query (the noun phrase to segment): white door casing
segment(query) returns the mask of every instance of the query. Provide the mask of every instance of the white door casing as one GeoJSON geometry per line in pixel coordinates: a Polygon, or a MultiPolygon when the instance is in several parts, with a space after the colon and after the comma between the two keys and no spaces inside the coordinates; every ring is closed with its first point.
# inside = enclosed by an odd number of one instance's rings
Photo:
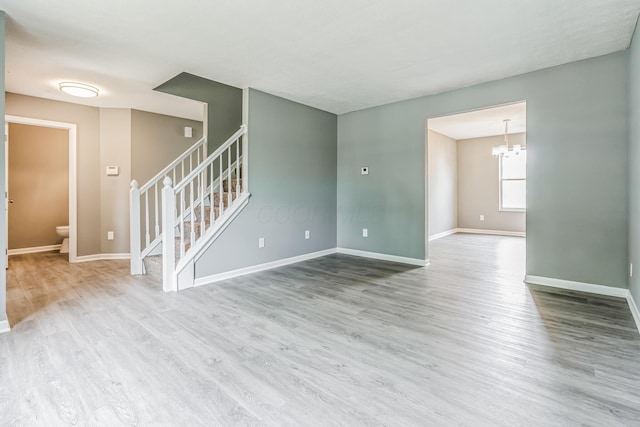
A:
{"type": "MultiPolygon", "coordinates": [[[[69,147],[69,262],[73,263],[77,261],[77,154],[76,150],[77,142],[77,124],[52,121],[25,117],[5,115],[5,135],[8,135],[8,124],[13,123],[68,130],[69,138],[68,149],[69,147]]],[[[8,142],[6,139],[5,146],[5,211],[8,216],[8,157],[7,153],[8,147],[8,142]]],[[[6,223],[7,249],[8,247],[8,218],[6,223]]]]}

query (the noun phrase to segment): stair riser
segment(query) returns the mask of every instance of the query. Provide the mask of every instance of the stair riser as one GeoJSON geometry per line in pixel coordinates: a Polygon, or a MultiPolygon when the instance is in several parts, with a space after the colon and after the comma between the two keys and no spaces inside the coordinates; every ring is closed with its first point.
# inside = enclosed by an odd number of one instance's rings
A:
{"type": "MultiPolygon", "coordinates": [[[[228,198],[229,193],[228,192],[224,192],[223,194],[222,192],[223,201],[223,205],[226,209],[229,205],[229,196],[228,198]]],[[[220,205],[220,193],[215,193],[214,196],[213,206],[219,207],[220,205]]],[[[238,197],[236,192],[232,192],[231,194],[232,200],[234,200],[238,197]]]]}
{"type": "MultiPolygon", "coordinates": [[[[232,179],[231,181],[232,191],[236,192],[237,190],[238,184],[240,187],[240,191],[242,191],[242,185],[241,180],[236,179],[232,179]]],[[[223,184],[223,191],[228,193],[229,189],[229,181],[224,179],[223,184]]]]}
{"type": "MultiPolygon", "coordinates": [[[[200,235],[200,231],[202,227],[201,218],[202,214],[200,210],[196,209],[196,214],[193,225],[197,237],[201,236],[200,235]]],[[[205,229],[209,228],[211,220],[210,213],[211,209],[208,205],[204,210],[204,217],[205,229]]],[[[185,237],[190,237],[191,229],[191,220],[185,220],[183,225],[184,229],[184,233],[185,237]]],[[[214,220],[218,219],[220,215],[219,208],[214,206],[214,220]]]]}
{"type": "MultiPolygon", "coordinates": [[[[204,215],[205,223],[208,225],[210,221],[211,206],[205,206],[204,211],[204,215]]],[[[195,221],[199,223],[202,216],[202,212],[198,207],[195,212],[195,221]]],[[[214,220],[218,218],[219,216],[219,207],[215,206],[214,208],[213,206],[214,212],[214,220]]],[[[189,221],[185,220],[185,223],[189,221]]]]}

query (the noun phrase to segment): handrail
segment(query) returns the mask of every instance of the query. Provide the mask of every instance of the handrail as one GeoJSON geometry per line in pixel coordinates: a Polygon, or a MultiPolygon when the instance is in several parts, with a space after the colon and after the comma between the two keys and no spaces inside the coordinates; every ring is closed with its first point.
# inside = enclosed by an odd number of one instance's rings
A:
{"type": "Polygon", "coordinates": [[[173,187],[171,177],[164,177],[162,192],[162,243],[163,265],[163,288],[166,292],[193,286],[193,277],[189,278],[195,270],[183,269],[194,262],[194,257],[214,235],[216,230],[221,230],[241,207],[245,205],[248,199],[247,172],[248,168],[247,157],[248,152],[247,133],[247,126],[243,124],[236,132],[173,187]]]}
{"type": "Polygon", "coordinates": [[[238,131],[237,131],[230,137],[218,148],[204,160],[174,187],[174,192],[178,192],[186,187],[190,182],[207,168],[212,160],[218,157],[242,136],[247,133],[247,126],[243,123],[238,131]]]}
{"type": "Polygon", "coordinates": [[[186,151],[172,162],[164,168],[139,189],[141,193],[149,189],[158,181],[159,181],[173,169],[177,166],[190,155],[206,143],[207,138],[204,135],[202,138],[186,151]]]}
{"type": "Polygon", "coordinates": [[[131,181],[130,196],[130,238],[131,270],[132,274],[143,274],[142,259],[157,246],[158,239],[161,238],[161,228],[162,212],[160,211],[162,195],[162,182],[163,178],[170,176],[175,180],[179,180],[191,171],[206,156],[207,138],[203,137],[165,167],[143,186],[139,186],[136,180],[131,181]]]}

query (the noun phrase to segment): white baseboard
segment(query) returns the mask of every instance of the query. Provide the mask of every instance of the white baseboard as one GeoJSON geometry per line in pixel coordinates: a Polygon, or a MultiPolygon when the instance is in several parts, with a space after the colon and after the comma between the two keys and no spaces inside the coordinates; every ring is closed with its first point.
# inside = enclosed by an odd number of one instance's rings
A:
{"type": "Polygon", "coordinates": [[[24,248],[14,249],[8,249],[8,256],[17,255],[32,253],[46,252],[53,251],[59,251],[61,247],[61,244],[57,244],[55,245],[51,245],[35,247],[24,248]]]}
{"type": "Polygon", "coordinates": [[[456,233],[478,234],[493,235],[509,236],[522,237],[526,237],[526,232],[503,231],[499,230],[491,230],[475,229],[461,228],[457,228],[456,233]]]}
{"type": "Polygon", "coordinates": [[[627,289],[608,286],[596,284],[592,284],[559,279],[528,275],[524,279],[525,283],[546,286],[563,289],[590,293],[623,298],[627,298],[629,292],[627,289]]]}
{"type": "Polygon", "coordinates": [[[638,330],[640,333],[640,312],[636,303],[631,293],[629,292],[628,291],[627,301],[631,312],[636,324],[638,330]]]}
{"type": "Polygon", "coordinates": [[[220,273],[199,278],[196,278],[194,282],[194,287],[205,285],[245,275],[267,270],[300,262],[328,255],[336,253],[336,248],[325,250],[297,256],[257,265],[234,270],[228,272],[220,273]]]}
{"type": "Polygon", "coordinates": [[[418,259],[405,257],[372,252],[342,248],[337,248],[337,253],[369,258],[401,263],[420,266],[425,267],[429,265],[429,260],[418,259]]]}
{"type": "Polygon", "coordinates": [[[640,333],[640,312],[629,290],[627,289],[607,286],[596,284],[592,284],[544,277],[527,275],[525,278],[525,283],[546,286],[563,289],[591,293],[600,295],[618,297],[626,299],[638,330],[640,333]]]}
{"type": "Polygon", "coordinates": [[[10,332],[11,329],[8,321],[6,320],[2,321],[0,321],[0,334],[3,333],[10,332]]]}
{"type": "Polygon", "coordinates": [[[439,239],[456,233],[458,229],[454,229],[456,228],[450,230],[439,233],[429,236],[429,239],[427,240],[431,241],[439,239]]]}
{"type": "Polygon", "coordinates": [[[108,253],[106,254],[98,254],[83,256],[78,256],[75,262],[79,263],[82,262],[86,262],[102,260],[130,260],[130,253],[108,253]]]}

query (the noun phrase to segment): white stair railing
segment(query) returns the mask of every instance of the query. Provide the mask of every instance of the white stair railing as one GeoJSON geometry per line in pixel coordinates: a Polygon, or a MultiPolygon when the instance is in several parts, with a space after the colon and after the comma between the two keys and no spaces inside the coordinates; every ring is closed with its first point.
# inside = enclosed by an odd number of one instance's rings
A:
{"type": "Polygon", "coordinates": [[[142,260],[155,250],[157,251],[162,240],[162,230],[160,226],[163,220],[163,213],[160,209],[162,205],[162,183],[165,178],[170,178],[174,182],[180,182],[197,168],[207,156],[207,139],[204,137],[191,147],[140,188],[136,180],[131,181],[130,198],[130,236],[131,274],[144,274],[144,269],[142,260]]]}
{"type": "Polygon", "coordinates": [[[172,187],[173,180],[169,177],[164,177],[162,193],[162,216],[163,290],[174,291],[178,289],[178,276],[194,257],[246,202],[249,196],[247,169],[248,160],[247,141],[243,137],[247,132],[247,125],[242,125],[239,130],[235,133],[176,185],[172,187]]]}

